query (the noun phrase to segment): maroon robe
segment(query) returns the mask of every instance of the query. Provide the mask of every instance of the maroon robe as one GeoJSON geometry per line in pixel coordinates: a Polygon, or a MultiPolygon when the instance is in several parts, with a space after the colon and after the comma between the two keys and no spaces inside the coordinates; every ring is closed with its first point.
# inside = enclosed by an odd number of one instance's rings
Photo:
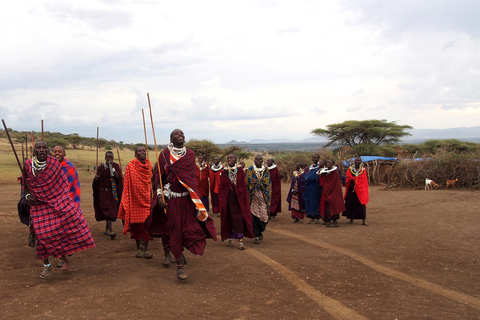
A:
{"type": "Polygon", "coordinates": [[[197,193],[199,197],[208,197],[209,195],[209,181],[210,171],[209,164],[205,162],[205,167],[203,167],[201,171],[197,164],[196,166],[195,164],[195,174],[199,193],[197,193]]]}
{"type": "MultiPolygon", "coordinates": [[[[217,242],[216,230],[212,218],[208,217],[205,222],[201,222],[196,219],[196,208],[190,195],[185,196],[165,198],[165,201],[168,206],[165,215],[167,220],[157,219],[160,223],[167,223],[159,228],[168,227],[170,238],[170,248],[172,253],[177,261],[182,257],[183,248],[186,248],[194,254],[202,255],[206,246],[206,238],[212,238],[217,242]]],[[[195,175],[195,155],[192,150],[187,149],[186,154],[172,165],[170,161],[170,152],[167,146],[160,154],[158,160],[161,172],[163,186],[169,185],[172,192],[183,194],[188,190],[178,181],[180,179],[198,194],[195,175]]],[[[156,227],[150,225],[149,229],[156,227]]],[[[158,179],[155,183],[157,185],[158,179]]]]}
{"type": "Polygon", "coordinates": [[[95,216],[96,221],[101,221],[105,220],[110,221],[115,221],[117,218],[119,208],[123,189],[123,177],[121,169],[117,163],[113,163],[113,167],[118,175],[118,180],[116,180],[117,188],[118,203],[114,198],[112,190],[112,184],[110,170],[104,166],[104,164],[99,165],[97,172],[100,177],[97,181],[95,178],[92,185],[95,216]]]}
{"type": "Polygon", "coordinates": [[[279,172],[278,167],[276,167],[270,170],[270,176],[272,188],[271,199],[270,212],[271,216],[275,217],[279,211],[280,213],[281,211],[281,181],[279,172]]]}
{"type": "Polygon", "coordinates": [[[242,168],[239,166],[236,178],[236,184],[232,183],[228,175],[228,169],[223,169],[220,177],[219,196],[221,219],[221,234],[222,242],[232,237],[231,230],[235,231],[236,226],[231,225],[231,219],[229,219],[230,210],[232,206],[229,206],[229,194],[234,193],[236,198],[238,201],[238,206],[244,225],[242,226],[244,236],[248,238],[253,238],[252,214],[251,214],[247,191],[245,174],[242,168]]]}
{"type": "Polygon", "coordinates": [[[322,193],[320,201],[320,208],[321,216],[328,219],[333,218],[337,216],[346,209],[345,208],[343,198],[342,187],[340,178],[338,173],[338,169],[337,169],[327,174],[321,174],[319,181],[320,186],[322,186],[322,193]],[[326,212],[326,204],[328,203],[329,212],[326,212]]]}
{"type": "Polygon", "coordinates": [[[215,215],[216,214],[220,212],[218,195],[219,191],[219,189],[220,177],[223,170],[223,165],[222,168],[216,171],[211,167],[210,170],[210,191],[211,195],[212,211],[215,215]]]}

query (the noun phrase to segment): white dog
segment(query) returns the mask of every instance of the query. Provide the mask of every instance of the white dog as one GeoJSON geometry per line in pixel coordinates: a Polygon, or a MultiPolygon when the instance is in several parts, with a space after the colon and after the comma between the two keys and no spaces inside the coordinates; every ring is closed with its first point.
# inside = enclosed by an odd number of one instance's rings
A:
{"type": "Polygon", "coordinates": [[[430,190],[430,186],[432,189],[437,188],[440,186],[432,180],[427,178],[425,180],[425,190],[430,190]]]}

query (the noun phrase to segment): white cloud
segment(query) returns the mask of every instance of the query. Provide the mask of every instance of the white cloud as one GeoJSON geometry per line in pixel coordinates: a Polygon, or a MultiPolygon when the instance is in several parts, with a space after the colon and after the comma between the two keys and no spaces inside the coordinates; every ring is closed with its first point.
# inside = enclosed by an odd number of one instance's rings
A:
{"type": "Polygon", "coordinates": [[[158,141],[166,142],[171,129],[181,127],[188,138],[209,139],[218,142],[259,138],[308,138],[312,129],[351,119],[385,119],[420,128],[443,128],[478,125],[480,101],[479,22],[475,17],[480,5],[471,1],[412,2],[356,1],[246,1],[234,3],[225,1],[184,1],[180,2],[87,0],[79,3],[47,0],[28,0],[8,3],[0,13],[0,111],[10,127],[21,130],[38,130],[41,118],[45,118],[46,129],[94,136],[98,125],[105,138],[132,142],[143,141],[142,108],[148,111],[146,92],[150,94],[158,141]]]}

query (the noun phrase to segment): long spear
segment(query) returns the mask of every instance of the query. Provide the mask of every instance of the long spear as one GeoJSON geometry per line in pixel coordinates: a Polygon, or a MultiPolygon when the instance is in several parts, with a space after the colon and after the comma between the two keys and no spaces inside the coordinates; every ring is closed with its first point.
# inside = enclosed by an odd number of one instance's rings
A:
{"type": "Polygon", "coordinates": [[[150,100],[148,92],[147,95],[149,107],[151,122],[153,135],[155,147],[155,150],[157,166],[159,176],[159,180],[160,188],[162,191],[161,196],[162,194],[162,200],[164,204],[165,202],[163,191],[162,178],[160,166],[158,159],[158,152],[156,140],[154,125],[152,113],[152,110],[150,100]]]}
{"type": "MultiPolygon", "coordinates": [[[[148,145],[147,140],[146,128],[145,121],[144,110],[142,108],[142,113],[144,129],[145,141],[145,145],[147,157],[148,161],[149,159],[148,145]]],[[[153,190],[150,186],[150,189],[151,197],[153,197],[153,190]]]]}
{"type": "Polygon", "coordinates": [[[11,138],[10,136],[6,125],[4,119],[2,119],[3,127],[4,125],[5,131],[6,133],[10,143],[15,156],[20,170],[22,173],[22,175],[24,175],[24,171],[21,164],[17,154],[11,138]]]}
{"type": "Polygon", "coordinates": [[[32,158],[33,158],[34,142],[34,135],[32,131],[31,136],[31,144],[32,144],[31,148],[30,152],[31,150],[32,158]]]}
{"type": "Polygon", "coordinates": [[[25,146],[26,154],[26,158],[29,158],[28,151],[28,134],[29,133],[25,132],[25,146]]]}
{"type": "Polygon", "coordinates": [[[145,145],[147,157],[148,161],[149,159],[149,154],[147,140],[146,128],[145,121],[144,111],[142,108],[142,113],[144,129],[145,141],[145,145]]]}
{"type": "Polygon", "coordinates": [[[122,170],[123,173],[123,169],[122,167],[120,155],[118,147],[116,148],[117,150],[117,152],[120,169],[122,170]]]}
{"type": "Polygon", "coordinates": [[[97,127],[97,132],[96,147],[96,168],[98,168],[98,159],[99,143],[99,127],[97,127]]]}

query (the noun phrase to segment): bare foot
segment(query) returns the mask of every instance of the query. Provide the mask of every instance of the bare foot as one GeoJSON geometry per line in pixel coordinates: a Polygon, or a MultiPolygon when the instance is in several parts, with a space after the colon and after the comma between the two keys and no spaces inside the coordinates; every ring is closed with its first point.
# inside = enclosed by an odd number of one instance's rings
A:
{"type": "Polygon", "coordinates": [[[60,270],[63,271],[68,271],[69,269],[69,263],[65,261],[64,262],[60,270]]]}
{"type": "Polygon", "coordinates": [[[44,279],[48,279],[50,277],[51,273],[51,269],[50,264],[46,265],[45,263],[44,268],[41,274],[40,273],[40,278],[44,279]]]}

